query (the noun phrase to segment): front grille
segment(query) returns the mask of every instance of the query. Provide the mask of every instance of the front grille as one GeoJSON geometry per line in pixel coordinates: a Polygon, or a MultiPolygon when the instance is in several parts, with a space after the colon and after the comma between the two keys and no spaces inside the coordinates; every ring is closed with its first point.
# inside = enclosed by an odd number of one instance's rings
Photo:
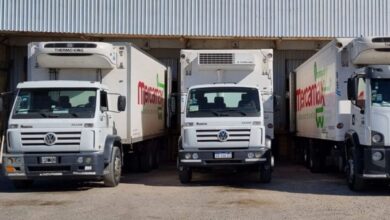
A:
{"type": "MultiPolygon", "coordinates": [[[[227,142],[249,142],[250,138],[250,129],[229,129],[225,130],[227,131],[229,135],[226,141],[227,142]]],[[[218,129],[209,129],[207,130],[196,130],[197,140],[199,142],[221,142],[218,138],[218,133],[222,130],[218,129]]]]}
{"type": "Polygon", "coordinates": [[[200,53],[199,56],[199,64],[233,64],[234,58],[233,54],[231,53],[200,53]]]}
{"type": "Polygon", "coordinates": [[[53,133],[55,134],[57,139],[53,145],[56,146],[80,146],[81,132],[22,132],[21,135],[22,146],[47,146],[44,140],[45,136],[49,133],[53,133]]]}
{"type": "Polygon", "coordinates": [[[33,172],[61,172],[70,171],[71,169],[71,167],[69,166],[28,166],[28,171],[33,172]]]}

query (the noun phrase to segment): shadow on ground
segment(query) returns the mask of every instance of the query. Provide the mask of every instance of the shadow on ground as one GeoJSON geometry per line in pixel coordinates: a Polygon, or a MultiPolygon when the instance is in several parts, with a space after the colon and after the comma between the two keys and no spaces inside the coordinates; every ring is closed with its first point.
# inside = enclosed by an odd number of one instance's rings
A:
{"type": "MultiPolygon", "coordinates": [[[[291,164],[282,164],[277,166],[274,171],[272,181],[268,184],[264,184],[256,182],[256,172],[239,172],[224,171],[202,172],[194,172],[193,181],[189,184],[183,185],[179,182],[174,164],[165,164],[160,169],[147,173],[125,173],[122,177],[121,184],[140,184],[149,186],[168,187],[201,187],[214,186],[225,187],[226,190],[233,189],[240,189],[263,190],[296,193],[328,195],[355,196],[377,196],[390,195],[390,188],[384,184],[373,184],[367,187],[367,190],[360,192],[354,192],[348,189],[342,174],[336,173],[329,173],[315,174],[311,173],[303,166],[291,164]]],[[[51,181],[36,181],[31,188],[24,190],[18,190],[13,187],[11,182],[4,177],[0,177],[0,192],[14,193],[33,192],[82,191],[104,187],[102,183],[96,182],[81,182],[57,180],[51,181]]]]}

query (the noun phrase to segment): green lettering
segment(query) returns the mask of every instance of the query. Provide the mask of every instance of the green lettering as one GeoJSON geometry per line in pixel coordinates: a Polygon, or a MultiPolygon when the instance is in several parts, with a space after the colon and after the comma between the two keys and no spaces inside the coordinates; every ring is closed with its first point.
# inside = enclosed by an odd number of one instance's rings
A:
{"type": "Polygon", "coordinates": [[[322,114],[324,111],[324,107],[322,106],[323,107],[316,108],[316,124],[317,128],[323,128],[324,126],[324,116],[322,114]]]}

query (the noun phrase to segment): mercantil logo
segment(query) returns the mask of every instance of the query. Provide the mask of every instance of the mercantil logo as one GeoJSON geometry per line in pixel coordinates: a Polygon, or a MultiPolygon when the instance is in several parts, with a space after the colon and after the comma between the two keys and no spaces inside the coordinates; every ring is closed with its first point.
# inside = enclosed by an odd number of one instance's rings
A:
{"type": "Polygon", "coordinates": [[[49,146],[54,145],[57,139],[56,135],[53,133],[47,133],[44,138],[44,140],[45,144],[49,146]]]}
{"type": "Polygon", "coordinates": [[[229,136],[228,132],[225,130],[221,130],[219,131],[217,136],[220,141],[223,142],[227,140],[229,136]]]}

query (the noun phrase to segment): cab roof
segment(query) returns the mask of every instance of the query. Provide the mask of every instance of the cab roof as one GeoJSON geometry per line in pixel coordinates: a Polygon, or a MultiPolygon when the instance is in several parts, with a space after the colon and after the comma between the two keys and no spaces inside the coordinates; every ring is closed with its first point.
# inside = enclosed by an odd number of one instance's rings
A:
{"type": "Polygon", "coordinates": [[[99,82],[88,81],[84,81],[64,80],[48,80],[44,81],[28,81],[20,83],[17,86],[18,89],[29,88],[98,88],[107,89],[107,87],[103,85],[99,82]]]}

